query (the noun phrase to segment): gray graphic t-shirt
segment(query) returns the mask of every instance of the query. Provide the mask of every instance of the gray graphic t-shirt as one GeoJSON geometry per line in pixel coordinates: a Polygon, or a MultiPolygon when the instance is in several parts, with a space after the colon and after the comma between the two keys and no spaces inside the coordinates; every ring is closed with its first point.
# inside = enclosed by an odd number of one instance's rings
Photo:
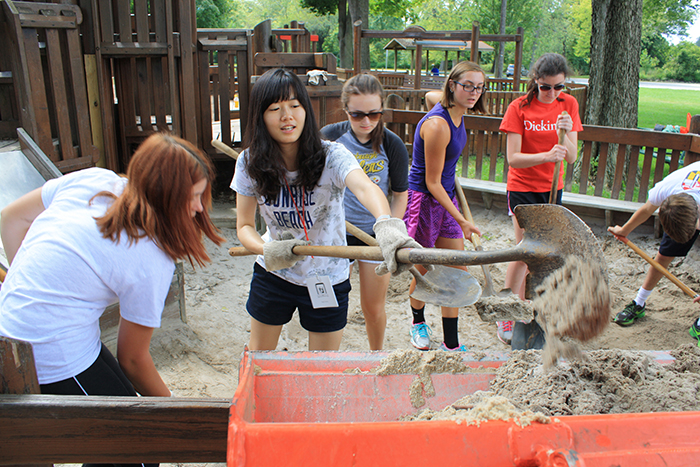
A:
{"type": "MultiPolygon", "coordinates": [[[[276,199],[264,199],[257,195],[253,181],[248,175],[245,168],[248,153],[245,151],[239,156],[231,186],[238,194],[257,198],[259,208],[267,226],[267,230],[263,237],[264,242],[279,239],[284,232],[289,232],[299,239],[305,239],[304,226],[312,245],[346,246],[345,216],[343,207],[346,177],[352,171],[361,169],[356,159],[342,144],[324,141],[323,145],[327,152],[325,168],[316,187],[310,192],[293,185],[297,176],[297,172],[286,172],[289,189],[284,184],[276,199]]],[[[348,279],[349,262],[347,259],[309,256],[298,262],[291,268],[271,272],[293,284],[305,286],[307,277],[318,275],[325,275],[330,277],[331,284],[335,285],[348,279]]],[[[265,266],[263,258],[261,254],[256,260],[261,266],[265,266]]]]}

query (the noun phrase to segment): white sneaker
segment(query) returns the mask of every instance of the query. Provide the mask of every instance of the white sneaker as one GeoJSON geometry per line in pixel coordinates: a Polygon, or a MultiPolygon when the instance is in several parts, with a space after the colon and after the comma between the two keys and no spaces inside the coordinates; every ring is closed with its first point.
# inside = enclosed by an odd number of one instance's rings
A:
{"type": "Polygon", "coordinates": [[[411,339],[410,340],[413,346],[420,350],[429,350],[431,341],[430,340],[430,336],[432,332],[429,326],[424,322],[423,323],[413,324],[411,325],[410,334],[411,339]]]}
{"type": "Polygon", "coordinates": [[[497,321],[497,336],[501,342],[510,346],[513,334],[513,329],[514,321],[497,321]]]}

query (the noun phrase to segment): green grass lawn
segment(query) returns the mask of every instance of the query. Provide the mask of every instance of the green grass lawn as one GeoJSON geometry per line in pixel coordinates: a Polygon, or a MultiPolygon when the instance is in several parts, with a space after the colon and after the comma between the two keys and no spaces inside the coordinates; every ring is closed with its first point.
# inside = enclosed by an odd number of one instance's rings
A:
{"type": "Polygon", "coordinates": [[[692,115],[700,113],[700,92],[692,90],[676,90],[643,88],[639,88],[639,95],[638,122],[638,128],[654,128],[655,124],[686,126],[686,118],[688,111],[692,115]]]}

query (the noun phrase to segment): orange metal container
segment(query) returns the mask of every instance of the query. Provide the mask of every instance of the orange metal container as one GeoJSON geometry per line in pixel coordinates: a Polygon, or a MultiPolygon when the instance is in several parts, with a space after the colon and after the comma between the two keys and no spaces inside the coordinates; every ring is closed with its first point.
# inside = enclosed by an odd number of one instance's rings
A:
{"type": "MultiPolygon", "coordinates": [[[[416,375],[381,376],[347,371],[354,369],[365,371],[377,366],[388,354],[384,352],[245,352],[242,359],[238,387],[234,396],[229,425],[227,467],[260,466],[421,466],[441,465],[464,466],[557,466],[695,466],[700,458],[700,412],[626,414],[557,417],[559,422],[521,427],[510,421],[488,421],[478,426],[452,421],[396,421],[400,415],[416,413],[427,407],[440,410],[468,393],[486,389],[494,375],[482,372],[459,374],[431,375],[436,394],[420,410],[412,407],[407,388],[416,375]]],[[[465,364],[472,367],[499,367],[510,355],[500,351],[477,361],[471,353],[464,353],[465,364]]],[[[673,360],[666,352],[652,352],[660,362],[673,360]]]]}

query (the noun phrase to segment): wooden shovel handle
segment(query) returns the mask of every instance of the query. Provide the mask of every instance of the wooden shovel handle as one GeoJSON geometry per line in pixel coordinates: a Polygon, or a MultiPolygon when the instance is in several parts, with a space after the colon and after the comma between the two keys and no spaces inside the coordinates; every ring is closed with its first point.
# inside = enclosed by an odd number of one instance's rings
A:
{"type": "MultiPolygon", "coordinates": [[[[460,207],[462,211],[462,213],[466,220],[473,224],[475,224],[463,190],[462,189],[457,176],[455,176],[455,189],[460,207]]],[[[482,248],[481,238],[477,233],[472,233],[471,240],[477,250],[482,248]]]]}
{"type": "Polygon", "coordinates": [[[239,153],[227,145],[220,141],[216,140],[211,140],[212,146],[221,151],[226,155],[233,159],[233,160],[237,160],[239,153]]]}
{"type": "MultiPolygon", "coordinates": [[[[549,200],[549,204],[555,204],[558,190],[559,173],[561,166],[561,161],[555,163],[549,200]]],[[[566,134],[566,130],[560,129],[558,132],[558,144],[563,145],[565,140],[566,134]]],[[[561,115],[567,115],[567,111],[563,111],[561,115]]]]}
{"type": "Polygon", "coordinates": [[[0,268],[0,283],[5,281],[6,273],[4,269],[0,268]]]}
{"type": "Polygon", "coordinates": [[[696,298],[699,295],[693,291],[664,267],[626,237],[616,237],[627,245],[656,269],[676,285],[685,293],[692,298],[696,298]]]}
{"type": "MultiPolygon", "coordinates": [[[[475,224],[465,195],[457,176],[455,176],[455,189],[461,210],[463,215],[470,223],[475,224]]],[[[486,264],[481,264],[482,270],[484,277],[483,296],[489,296],[494,295],[493,282],[490,272],[490,267],[486,264]]],[[[480,235],[472,233],[471,239],[476,251],[483,251],[483,248],[480,235]]]]}
{"type": "MultiPolygon", "coordinates": [[[[298,255],[315,256],[324,256],[373,261],[383,261],[381,250],[378,246],[294,246],[293,253],[298,255]]],[[[229,249],[229,256],[246,256],[256,254],[243,247],[233,247],[229,249]]],[[[407,257],[408,250],[402,257],[408,262],[407,257]]]]}
{"type": "Polygon", "coordinates": [[[379,245],[376,239],[362,230],[346,220],[345,223],[346,227],[346,231],[357,238],[361,241],[370,246],[377,246],[379,245]]]}

